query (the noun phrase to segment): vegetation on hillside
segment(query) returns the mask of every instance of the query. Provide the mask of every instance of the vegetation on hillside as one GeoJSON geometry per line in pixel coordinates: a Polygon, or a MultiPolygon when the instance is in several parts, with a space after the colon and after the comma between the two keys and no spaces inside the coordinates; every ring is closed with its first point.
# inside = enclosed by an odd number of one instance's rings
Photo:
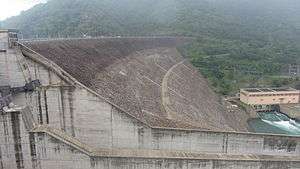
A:
{"type": "Polygon", "coordinates": [[[25,38],[64,37],[109,36],[128,36],[155,35],[192,36],[197,38],[183,49],[184,54],[190,58],[192,62],[209,80],[218,92],[224,94],[231,94],[235,92],[241,87],[272,86],[292,85],[298,80],[280,76],[284,68],[291,63],[300,63],[300,2],[296,0],[162,0],[62,0],[50,0],[45,4],[40,4],[16,17],[12,17],[0,24],[6,28],[17,28],[21,30],[25,38]]]}

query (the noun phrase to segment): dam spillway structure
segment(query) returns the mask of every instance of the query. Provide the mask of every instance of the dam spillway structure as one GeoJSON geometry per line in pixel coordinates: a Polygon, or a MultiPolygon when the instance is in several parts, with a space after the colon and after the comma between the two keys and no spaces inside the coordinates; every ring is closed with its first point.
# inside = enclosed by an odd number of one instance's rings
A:
{"type": "Polygon", "coordinates": [[[283,135],[257,134],[248,132],[247,125],[248,114],[239,109],[233,110],[228,110],[225,103],[211,90],[207,82],[203,77],[177,50],[177,46],[183,43],[186,39],[175,37],[137,37],[115,38],[66,39],[17,41],[11,30],[0,31],[0,101],[1,105],[0,122],[0,169],[186,169],[300,169],[300,137],[283,135]]]}

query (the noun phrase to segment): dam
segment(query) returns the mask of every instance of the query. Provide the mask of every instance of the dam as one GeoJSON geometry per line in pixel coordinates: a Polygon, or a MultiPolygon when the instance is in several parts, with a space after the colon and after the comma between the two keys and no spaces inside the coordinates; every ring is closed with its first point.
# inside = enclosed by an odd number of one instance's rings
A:
{"type": "Polygon", "coordinates": [[[251,116],[240,109],[227,109],[226,104],[213,92],[205,79],[181,54],[177,49],[178,45],[185,43],[185,39],[178,37],[144,37],[32,40],[18,41],[12,31],[0,31],[1,50],[0,55],[0,101],[1,105],[0,118],[0,169],[7,169],[176,169],[300,169],[300,137],[283,134],[261,134],[249,132],[247,121],[251,116]]]}

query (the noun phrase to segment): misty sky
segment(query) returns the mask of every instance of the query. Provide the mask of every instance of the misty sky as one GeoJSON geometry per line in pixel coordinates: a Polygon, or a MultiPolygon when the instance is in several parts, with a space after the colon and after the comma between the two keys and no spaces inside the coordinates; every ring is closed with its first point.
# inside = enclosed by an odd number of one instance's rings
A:
{"type": "Polygon", "coordinates": [[[12,16],[18,15],[20,12],[26,10],[39,3],[47,1],[45,0],[0,0],[0,21],[12,16]]]}

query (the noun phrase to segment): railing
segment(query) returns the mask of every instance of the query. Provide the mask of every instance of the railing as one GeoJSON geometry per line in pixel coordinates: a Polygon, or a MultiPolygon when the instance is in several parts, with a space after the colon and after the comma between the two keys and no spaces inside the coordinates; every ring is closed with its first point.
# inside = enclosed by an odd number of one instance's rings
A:
{"type": "Polygon", "coordinates": [[[35,133],[45,133],[49,135],[54,138],[55,138],[64,143],[86,154],[89,156],[94,156],[93,148],[84,143],[83,143],[74,137],[73,136],[69,136],[66,132],[50,127],[46,125],[40,125],[36,127],[30,132],[35,133]]]}

